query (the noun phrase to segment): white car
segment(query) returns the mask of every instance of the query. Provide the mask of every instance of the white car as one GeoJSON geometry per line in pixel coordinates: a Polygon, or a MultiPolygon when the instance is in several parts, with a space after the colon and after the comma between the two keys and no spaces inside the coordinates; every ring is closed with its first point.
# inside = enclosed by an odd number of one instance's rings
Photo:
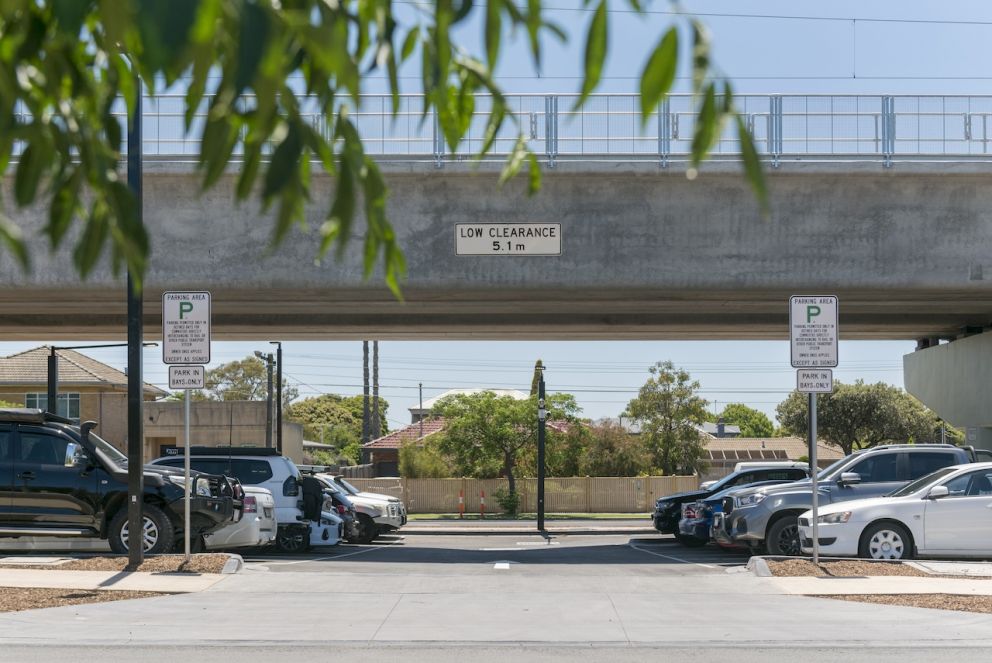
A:
{"type": "MultiPolygon", "coordinates": [[[[906,559],[914,557],[992,557],[992,461],[950,466],[923,477],[886,496],[838,503],[820,508],[818,516],[818,535],[821,554],[827,556],[857,556],[876,559],[906,559]]],[[[803,553],[812,553],[812,511],[807,511],[798,518],[803,553]]]]}
{"type": "Polygon", "coordinates": [[[270,490],[251,486],[243,486],[245,493],[243,515],[240,521],[228,525],[204,537],[207,549],[222,549],[268,545],[276,540],[277,522],[275,516],[275,501],[270,490]]]}
{"type": "Polygon", "coordinates": [[[407,521],[407,511],[405,505],[400,499],[390,495],[360,491],[343,477],[323,474],[321,476],[334,482],[348,493],[351,501],[354,505],[363,531],[360,541],[364,543],[371,542],[376,536],[400,529],[407,521]]]}

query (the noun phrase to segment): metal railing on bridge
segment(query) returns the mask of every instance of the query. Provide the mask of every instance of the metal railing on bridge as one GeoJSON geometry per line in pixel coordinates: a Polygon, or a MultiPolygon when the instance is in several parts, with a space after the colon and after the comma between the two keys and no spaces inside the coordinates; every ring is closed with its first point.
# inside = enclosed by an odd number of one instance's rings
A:
{"type": "MultiPolygon", "coordinates": [[[[763,157],[774,166],[784,160],[877,162],[888,167],[896,160],[971,161],[989,159],[991,96],[869,95],[771,95],[739,95],[736,99],[763,157]]],[[[519,127],[508,120],[494,142],[491,157],[500,158],[513,149],[519,131],[523,131],[531,148],[553,167],[559,160],[602,161],[655,161],[662,167],[689,159],[695,122],[695,99],[690,95],[670,95],[644,124],[640,118],[638,94],[604,94],[591,96],[581,110],[574,110],[577,95],[512,94],[505,96],[519,121],[519,127]]],[[[424,115],[422,95],[401,96],[399,113],[393,114],[390,95],[364,95],[359,109],[350,111],[370,154],[382,159],[425,160],[440,166],[449,161],[470,160],[481,147],[492,98],[478,96],[474,117],[457,152],[451,153],[440,132],[435,112],[424,115]]],[[[190,133],[184,132],[184,95],[172,94],[145,98],[143,154],[162,160],[189,161],[199,153],[199,139],[206,117],[206,106],[196,114],[190,133]]],[[[737,160],[741,150],[733,127],[728,127],[713,149],[711,160],[737,160]]],[[[330,131],[314,100],[303,99],[303,111],[315,128],[328,135],[330,131]]]]}

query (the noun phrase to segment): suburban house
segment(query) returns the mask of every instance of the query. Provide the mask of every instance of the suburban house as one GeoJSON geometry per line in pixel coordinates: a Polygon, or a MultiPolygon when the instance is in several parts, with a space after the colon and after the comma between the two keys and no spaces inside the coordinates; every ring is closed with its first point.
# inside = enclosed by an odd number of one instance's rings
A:
{"type": "MultiPolygon", "coordinates": [[[[73,350],[56,350],[58,371],[57,414],[79,421],[93,420],[99,423],[96,433],[119,448],[126,449],[127,375],[119,370],[73,350]]],[[[23,407],[47,409],[48,359],[52,351],[48,345],[0,358],[0,400],[23,407]]],[[[153,385],[144,384],[144,401],[152,401],[167,396],[168,392],[153,385]]]]}
{"type": "MultiPolygon", "coordinates": [[[[708,480],[720,478],[731,472],[738,462],[773,461],[795,461],[809,458],[808,442],[802,438],[790,437],[762,438],[741,438],[704,439],[706,468],[701,474],[701,479],[708,480]]],[[[817,464],[821,469],[846,455],[839,447],[822,441],[817,441],[817,464]]]]}

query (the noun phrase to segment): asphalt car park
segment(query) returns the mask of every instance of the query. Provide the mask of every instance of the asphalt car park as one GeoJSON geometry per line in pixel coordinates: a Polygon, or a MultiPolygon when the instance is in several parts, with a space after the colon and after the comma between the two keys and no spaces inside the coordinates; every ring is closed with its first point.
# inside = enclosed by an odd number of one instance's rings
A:
{"type": "Polygon", "coordinates": [[[247,571],[340,572],[431,575],[512,573],[517,574],[598,575],[609,573],[689,575],[696,574],[724,573],[726,569],[745,565],[749,555],[712,546],[690,549],[679,545],[672,536],[658,535],[570,534],[545,537],[538,535],[481,534],[477,535],[446,535],[402,534],[379,537],[374,544],[339,546],[325,549],[315,548],[305,554],[290,555],[266,551],[243,553],[247,571]]]}

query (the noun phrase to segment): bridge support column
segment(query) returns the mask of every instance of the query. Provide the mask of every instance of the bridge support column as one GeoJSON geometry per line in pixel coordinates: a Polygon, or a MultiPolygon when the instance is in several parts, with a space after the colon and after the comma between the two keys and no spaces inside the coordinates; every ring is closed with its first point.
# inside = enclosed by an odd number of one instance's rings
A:
{"type": "Polygon", "coordinates": [[[974,335],[941,345],[921,344],[923,348],[904,356],[904,377],[906,390],[928,406],[947,422],[966,431],[966,443],[981,448],[992,449],[992,332],[974,335]]]}

